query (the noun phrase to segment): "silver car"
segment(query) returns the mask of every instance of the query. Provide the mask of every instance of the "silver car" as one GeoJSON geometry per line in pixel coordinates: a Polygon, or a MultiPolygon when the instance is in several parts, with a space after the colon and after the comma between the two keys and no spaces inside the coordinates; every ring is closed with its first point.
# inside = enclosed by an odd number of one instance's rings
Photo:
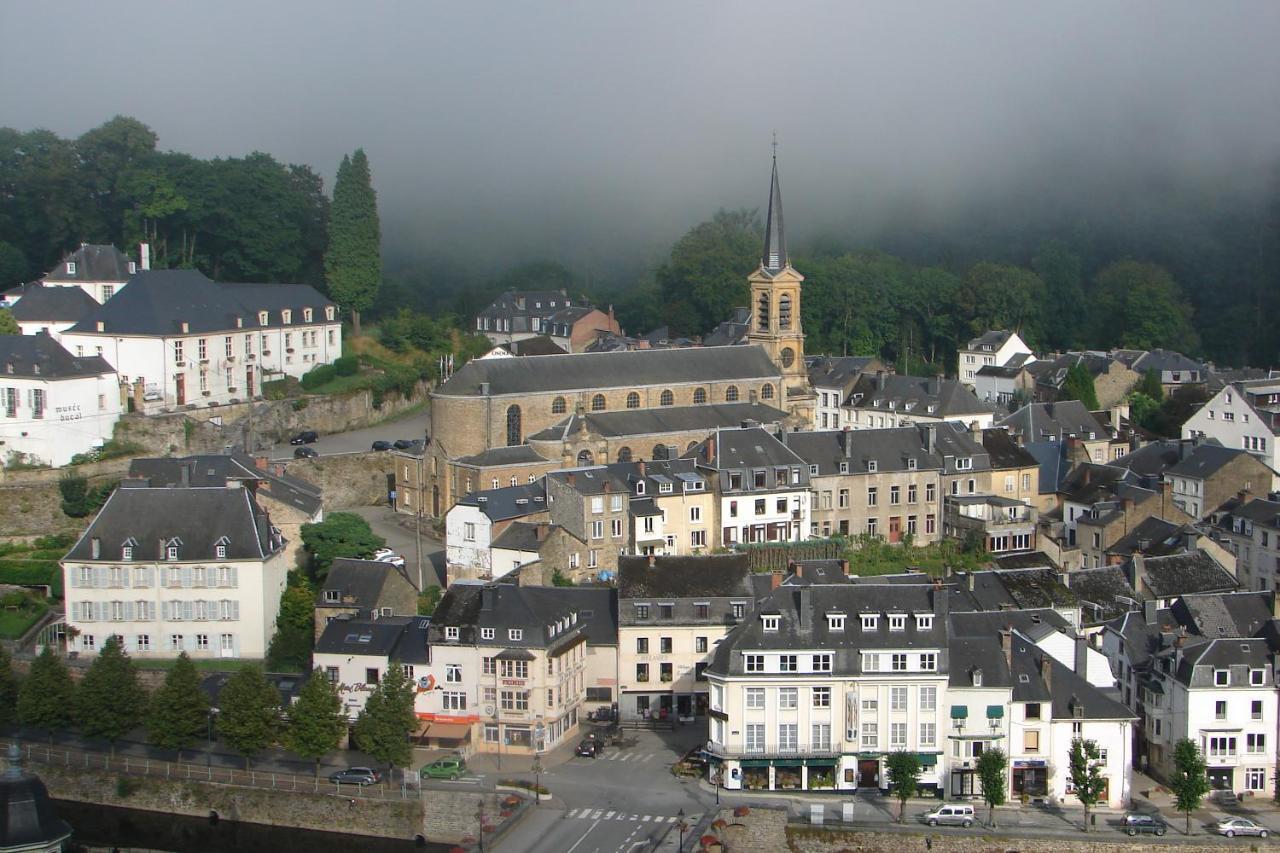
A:
{"type": "Polygon", "coordinates": [[[1237,835],[1246,836],[1256,836],[1265,838],[1269,835],[1269,831],[1266,827],[1246,818],[1229,818],[1219,822],[1216,826],[1216,831],[1227,837],[1233,837],[1237,835]]]}

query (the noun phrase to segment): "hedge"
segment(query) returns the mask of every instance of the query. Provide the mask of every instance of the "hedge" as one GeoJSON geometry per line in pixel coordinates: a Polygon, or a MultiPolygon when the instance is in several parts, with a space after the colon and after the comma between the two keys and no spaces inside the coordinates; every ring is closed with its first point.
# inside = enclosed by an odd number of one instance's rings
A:
{"type": "Polygon", "coordinates": [[[355,375],[359,369],[359,362],[357,356],[348,355],[340,357],[333,362],[333,366],[338,376],[348,376],[355,375]]]}
{"type": "Polygon", "coordinates": [[[47,585],[51,587],[51,594],[60,599],[63,595],[63,581],[61,568],[55,560],[0,559],[0,583],[31,586],[36,585],[47,585]]]}

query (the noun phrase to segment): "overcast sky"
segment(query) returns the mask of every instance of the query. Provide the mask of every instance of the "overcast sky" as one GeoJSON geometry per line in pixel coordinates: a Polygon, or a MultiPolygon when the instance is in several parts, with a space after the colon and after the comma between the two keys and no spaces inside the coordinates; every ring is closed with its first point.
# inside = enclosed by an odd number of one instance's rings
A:
{"type": "Polygon", "coordinates": [[[76,135],[120,113],[135,116],[159,133],[160,146],[208,157],[264,150],[285,161],[309,163],[330,181],[342,154],[362,145],[374,168],[388,249],[476,255],[488,243],[502,256],[555,256],[576,267],[659,254],[688,227],[722,207],[765,205],[771,134],[777,129],[788,227],[798,238],[863,229],[894,216],[943,217],[985,198],[1037,186],[1050,195],[1114,186],[1116,175],[1190,173],[1249,185],[1277,155],[1280,132],[1279,2],[719,2],[324,3],[320,2],[3,2],[0,6],[0,124],[76,135]]]}

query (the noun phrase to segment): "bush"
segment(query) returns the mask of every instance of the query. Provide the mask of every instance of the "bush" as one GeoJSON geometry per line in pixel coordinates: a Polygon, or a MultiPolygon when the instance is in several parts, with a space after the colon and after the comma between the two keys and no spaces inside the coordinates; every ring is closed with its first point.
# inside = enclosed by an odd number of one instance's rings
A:
{"type": "Polygon", "coordinates": [[[63,551],[71,547],[75,543],[77,536],[67,533],[61,533],[43,536],[36,539],[34,545],[36,549],[43,550],[53,549],[63,551]]]}
{"type": "Polygon", "coordinates": [[[304,389],[311,390],[324,385],[334,380],[338,374],[334,365],[318,365],[302,377],[301,384],[304,389]]]}
{"type": "Polygon", "coordinates": [[[139,790],[142,786],[142,782],[134,778],[121,776],[116,783],[116,795],[121,799],[126,799],[139,790]]]}
{"type": "Polygon", "coordinates": [[[262,388],[263,397],[268,400],[281,400],[298,394],[301,386],[297,379],[287,376],[281,379],[264,382],[262,388]]]}
{"type": "Polygon", "coordinates": [[[356,356],[348,355],[339,358],[334,361],[332,366],[338,376],[348,376],[355,375],[359,369],[359,362],[356,356]]]}

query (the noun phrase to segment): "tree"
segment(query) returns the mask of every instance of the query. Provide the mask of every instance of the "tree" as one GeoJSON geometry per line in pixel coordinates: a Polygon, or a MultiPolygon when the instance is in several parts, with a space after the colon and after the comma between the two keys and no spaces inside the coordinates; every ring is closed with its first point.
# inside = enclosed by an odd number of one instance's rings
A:
{"type": "Polygon", "coordinates": [[[1085,832],[1090,831],[1090,810],[1100,799],[1106,784],[1105,778],[1101,775],[1099,750],[1095,741],[1075,738],[1072,742],[1069,758],[1069,780],[1074,789],[1075,795],[1084,808],[1085,832]]]}
{"type": "Polygon", "coordinates": [[[433,615],[443,595],[443,590],[437,585],[433,585],[428,587],[419,595],[417,605],[417,614],[423,616],[429,616],[433,615]]]}
{"type": "Polygon", "coordinates": [[[9,309],[0,309],[0,335],[17,335],[21,334],[21,330],[9,309]]]}
{"type": "Polygon", "coordinates": [[[18,681],[12,669],[12,660],[4,646],[0,646],[0,727],[11,726],[17,719],[17,705],[19,693],[18,681]]]}
{"type": "Polygon", "coordinates": [[[918,757],[913,753],[900,750],[886,756],[886,773],[890,788],[899,801],[900,807],[898,822],[904,824],[906,803],[917,791],[921,769],[918,757]]]}
{"type": "Polygon", "coordinates": [[[747,277],[760,263],[763,228],[757,212],[750,210],[728,211],[721,209],[710,219],[695,226],[673,246],[669,259],[658,268],[656,276],[666,323],[683,334],[697,334],[711,330],[717,324],[727,319],[732,308],[747,305],[749,300],[747,277]]]}
{"type": "Polygon", "coordinates": [[[362,149],[358,149],[349,158],[345,155],[337,173],[329,218],[329,241],[324,263],[330,296],[351,314],[354,334],[360,335],[360,312],[373,305],[382,276],[382,266],[380,246],[380,230],[375,191],[372,187],[369,163],[362,149]]]}
{"type": "Polygon", "coordinates": [[[1150,398],[1157,403],[1163,402],[1164,396],[1164,391],[1159,374],[1155,369],[1148,369],[1133,390],[1137,393],[1143,394],[1150,398]]]}
{"type": "Polygon", "coordinates": [[[994,329],[1009,329],[1018,331],[1030,345],[1040,341],[1045,287],[1039,276],[1028,270],[1012,266],[984,262],[976,264],[970,269],[956,293],[956,309],[968,325],[968,331],[975,335],[994,329]]]}
{"type": "Polygon", "coordinates": [[[1175,798],[1175,808],[1184,814],[1186,823],[1185,832],[1190,835],[1191,812],[1200,808],[1203,798],[1210,790],[1205,758],[1194,741],[1183,737],[1175,746],[1174,759],[1174,769],[1169,781],[1169,787],[1175,798]]]}
{"type": "Polygon", "coordinates": [[[103,738],[109,741],[113,755],[116,741],[140,725],[145,718],[147,694],[140,682],[134,665],[123,649],[121,639],[117,634],[107,638],[75,692],[74,717],[81,731],[88,737],[103,738]]]}
{"type": "Polygon", "coordinates": [[[280,697],[278,691],[266,679],[260,667],[252,665],[243,668],[226,681],[218,697],[219,711],[217,722],[217,730],[244,760],[247,770],[253,756],[275,743],[280,729],[280,697]]]}
{"type": "Polygon", "coordinates": [[[414,688],[401,665],[394,663],[384,673],[380,682],[368,696],[363,710],[356,721],[354,732],[356,741],[360,748],[390,768],[407,765],[412,755],[408,737],[417,722],[414,710],[414,688]]]}
{"type": "Polygon", "coordinates": [[[1094,327],[1093,343],[1097,346],[1121,346],[1140,349],[1167,347],[1185,351],[1199,350],[1199,338],[1192,324],[1193,310],[1181,287],[1166,270],[1154,264],[1122,261],[1107,266],[1095,278],[1093,299],[1094,327]]]}
{"type": "Polygon", "coordinates": [[[314,590],[303,572],[296,570],[289,572],[286,589],[281,597],[280,607],[276,622],[276,631],[270,642],[266,659],[268,668],[275,672],[304,672],[308,669],[315,637],[314,618],[315,594],[314,590]]]}
{"type": "Polygon", "coordinates": [[[977,763],[976,768],[983,798],[989,808],[989,826],[995,829],[994,808],[1005,804],[1007,785],[1006,777],[1008,764],[1007,755],[1000,748],[992,748],[984,750],[977,763]]]}
{"type": "Polygon", "coordinates": [[[1077,363],[1069,367],[1059,396],[1060,400],[1078,400],[1090,411],[1098,411],[1099,405],[1094,380],[1091,373],[1084,364],[1077,363]]]}
{"type": "Polygon", "coordinates": [[[324,579],[333,560],[339,557],[366,559],[371,558],[376,550],[385,545],[385,540],[373,533],[367,521],[356,514],[339,512],[327,515],[324,521],[316,524],[304,524],[301,529],[301,536],[304,546],[309,554],[313,578],[320,582],[324,579]]]}
{"type": "Polygon", "coordinates": [[[1046,316],[1054,319],[1045,325],[1045,345],[1057,349],[1067,349],[1079,345],[1084,316],[1083,310],[1087,303],[1084,291],[1081,259],[1059,240],[1050,240],[1041,244],[1031,262],[1032,268],[1046,285],[1046,316]]]}
{"type": "Polygon", "coordinates": [[[23,681],[19,690],[17,709],[18,719],[24,725],[46,730],[51,742],[55,731],[68,729],[71,723],[74,688],[69,672],[61,659],[50,646],[46,646],[33,663],[27,678],[23,681]]]}
{"type": "Polygon", "coordinates": [[[288,710],[289,719],[283,738],[285,747],[301,757],[314,760],[316,778],[319,774],[320,761],[325,754],[338,747],[347,729],[347,718],[335,685],[326,678],[320,669],[314,669],[300,691],[297,699],[288,710]]]}
{"type": "Polygon", "coordinates": [[[199,674],[186,652],[182,652],[166,676],[163,684],[152,696],[147,721],[149,739],[153,744],[162,748],[176,750],[180,762],[182,750],[192,747],[206,734],[209,717],[209,702],[200,686],[199,674]]]}

